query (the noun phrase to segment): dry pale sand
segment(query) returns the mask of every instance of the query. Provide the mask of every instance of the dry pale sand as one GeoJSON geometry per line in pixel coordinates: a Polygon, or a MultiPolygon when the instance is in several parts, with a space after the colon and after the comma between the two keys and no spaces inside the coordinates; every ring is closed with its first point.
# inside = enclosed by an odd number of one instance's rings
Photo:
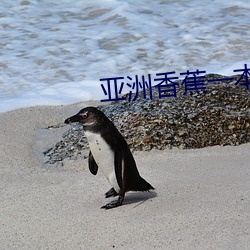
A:
{"type": "Polygon", "coordinates": [[[88,171],[87,160],[79,161],[65,161],[63,165],[45,165],[41,163],[41,152],[59,140],[62,134],[68,127],[49,130],[42,129],[47,126],[59,123],[90,103],[83,103],[69,106],[28,108],[0,114],[1,139],[0,162],[0,249],[145,249],[250,249],[250,144],[241,145],[236,147],[223,147],[219,146],[208,148],[192,150],[173,150],[142,152],[134,153],[141,175],[156,188],[155,192],[147,193],[127,193],[124,206],[109,210],[99,209],[108,201],[104,198],[104,194],[110,187],[101,172],[94,176],[88,171]]]}

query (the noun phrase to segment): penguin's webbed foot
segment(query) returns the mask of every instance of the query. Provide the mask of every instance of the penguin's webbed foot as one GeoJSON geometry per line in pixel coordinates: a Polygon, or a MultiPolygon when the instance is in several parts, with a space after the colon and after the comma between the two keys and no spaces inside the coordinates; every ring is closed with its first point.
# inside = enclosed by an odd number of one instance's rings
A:
{"type": "Polygon", "coordinates": [[[119,194],[114,190],[116,189],[112,188],[107,192],[106,191],[105,196],[106,198],[113,197],[117,196],[119,194]]]}
{"type": "Polygon", "coordinates": [[[119,196],[118,200],[113,201],[101,207],[103,209],[109,209],[117,207],[122,205],[124,198],[125,197],[119,196]]]}

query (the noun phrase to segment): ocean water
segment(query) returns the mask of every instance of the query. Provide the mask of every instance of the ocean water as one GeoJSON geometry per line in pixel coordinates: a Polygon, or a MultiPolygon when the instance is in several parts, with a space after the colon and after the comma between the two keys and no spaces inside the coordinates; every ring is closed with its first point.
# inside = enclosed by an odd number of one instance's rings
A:
{"type": "MultiPolygon", "coordinates": [[[[101,87],[101,78],[137,76],[175,71],[177,78],[182,71],[204,70],[208,73],[217,73],[229,75],[234,74],[233,70],[243,68],[245,63],[250,64],[250,21],[249,17],[250,9],[250,2],[243,0],[206,0],[202,1],[194,0],[142,0],[138,1],[128,0],[98,0],[94,1],[82,0],[62,0],[58,1],[46,0],[1,0],[0,13],[0,113],[19,108],[40,105],[54,105],[67,104],[92,99],[96,100],[107,99],[101,87]]],[[[125,87],[123,93],[130,90],[125,87]]]]}

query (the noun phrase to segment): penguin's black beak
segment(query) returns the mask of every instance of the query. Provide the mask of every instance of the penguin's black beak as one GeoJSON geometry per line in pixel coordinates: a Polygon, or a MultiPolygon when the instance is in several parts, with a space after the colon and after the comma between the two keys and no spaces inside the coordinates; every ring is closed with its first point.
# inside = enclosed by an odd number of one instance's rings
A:
{"type": "Polygon", "coordinates": [[[78,114],[77,114],[73,116],[68,118],[63,122],[67,124],[68,124],[76,122],[80,122],[81,118],[78,114]]]}

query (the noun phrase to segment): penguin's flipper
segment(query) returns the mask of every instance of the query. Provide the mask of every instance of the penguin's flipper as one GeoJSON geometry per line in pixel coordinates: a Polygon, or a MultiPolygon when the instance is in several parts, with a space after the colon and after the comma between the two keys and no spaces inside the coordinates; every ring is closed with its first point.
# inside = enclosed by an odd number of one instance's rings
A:
{"type": "Polygon", "coordinates": [[[120,147],[116,146],[115,149],[114,166],[115,164],[115,173],[117,181],[118,184],[121,190],[123,190],[123,186],[122,173],[122,149],[120,147]]]}
{"type": "Polygon", "coordinates": [[[106,191],[105,196],[106,198],[113,197],[117,196],[119,194],[114,190],[116,189],[112,188],[107,192],[106,191]]]}
{"type": "Polygon", "coordinates": [[[97,165],[93,156],[90,150],[89,155],[89,160],[88,158],[89,168],[90,172],[94,175],[96,175],[98,170],[98,165],[97,165]]]}
{"type": "Polygon", "coordinates": [[[120,196],[119,194],[118,200],[113,201],[101,207],[101,209],[109,209],[117,207],[122,205],[124,198],[124,196],[120,196]]]}

